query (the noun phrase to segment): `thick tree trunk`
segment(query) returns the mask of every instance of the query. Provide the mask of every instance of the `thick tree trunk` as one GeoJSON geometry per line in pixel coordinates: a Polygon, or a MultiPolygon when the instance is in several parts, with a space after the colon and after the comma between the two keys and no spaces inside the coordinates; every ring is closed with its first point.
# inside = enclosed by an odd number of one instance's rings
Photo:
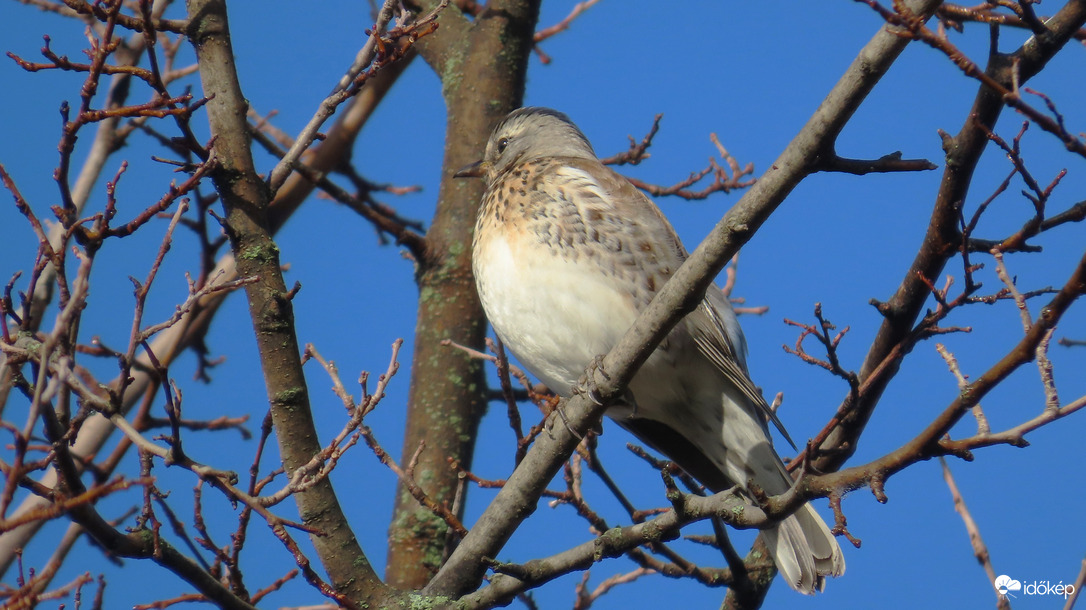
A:
{"type": "MultiPolygon", "coordinates": [[[[484,370],[479,362],[439,343],[446,338],[468,346],[482,347],[486,332],[485,318],[475,290],[470,258],[472,234],[482,183],[452,179],[453,171],[480,158],[490,132],[499,119],[521,104],[528,61],[539,8],[538,0],[490,2],[487,11],[472,21],[451,6],[441,15],[438,32],[419,41],[420,54],[442,79],[448,117],[442,179],[437,209],[426,239],[426,255],[418,261],[419,304],[403,462],[407,463],[423,442],[414,477],[431,498],[452,507],[460,481],[448,463],[449,457],[470,466],[480,419],[486,407],[484,370]]],[[[389,536],[387,583],[406,590],[424,587],[442,563],[447,544],[447,526],[400,486],[389,536]]],[[[434,3],[426,3],[418,9],[429,10],[434,3]]]]}

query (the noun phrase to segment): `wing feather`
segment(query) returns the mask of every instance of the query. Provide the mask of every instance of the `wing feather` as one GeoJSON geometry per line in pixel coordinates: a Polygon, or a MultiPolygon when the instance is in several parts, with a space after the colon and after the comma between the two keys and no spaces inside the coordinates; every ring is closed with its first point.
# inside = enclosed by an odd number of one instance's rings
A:
{"type": "Polygon", "coordinates": [[[685,322],[699,350],[755,407],[760,413],[764,421],[771,421],[794,450],[796,446],[779,418],[766,402],[760,391],[751,380],[748,374],[740,351],[742,339],[733,341],[723,316],[729,314],[734,322],[734,316],[725,298],[713,284],[709,289],[719,298],[708,296],[695,311],[685,318],[685,322]],[[722,314],[722,307],[727,307],[726,313],[722,314]],[[739,350],[736,343],[740,344],[739,350]]]}

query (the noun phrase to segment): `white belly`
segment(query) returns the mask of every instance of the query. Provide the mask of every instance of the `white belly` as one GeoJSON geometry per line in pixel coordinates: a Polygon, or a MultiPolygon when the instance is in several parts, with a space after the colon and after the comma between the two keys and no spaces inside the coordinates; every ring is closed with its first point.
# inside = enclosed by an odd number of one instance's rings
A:
{"type": "Polygon", "coordinates": [[[579,263],[557,256],[541,244],[518,240],[516,247],[503,237],[495,236],[476,245],[473,259],[477,285],[484,309],[496,333],[505,345],[530,372],[559,395],[566,396],[594,357],[607,353],[633,323],[637,313],[625,291],[593,264],[583,261],[579,263]]]}

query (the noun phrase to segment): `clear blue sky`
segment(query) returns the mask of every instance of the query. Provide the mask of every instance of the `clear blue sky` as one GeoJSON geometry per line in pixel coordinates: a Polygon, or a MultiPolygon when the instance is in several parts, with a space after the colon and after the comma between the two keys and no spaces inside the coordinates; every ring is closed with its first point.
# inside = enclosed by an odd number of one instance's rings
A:
{"type": "MultiPolygon", "coordinates": [[[[560,108],[576,121],[602,156],[625,150],[628,134],[641,138],[658,112],[665,115],[649,161],[624,172],[663,185],[683,179],[716,152],[708,136],[713,131],[739,162],[764,172],[881,24],[876,14],[860,3],[603,1],[542,47],[554,62],[531,61],[525,103],[560,108]]],[[[881,319],[867,301],[889,298],[920,243],[941,173],[942,155],[937,129],[959,131],[977,89],[943,55],[913,44],[857,113],[837,145],[842,156],[875,158],[897,150],[941,165],[934,173],[866,176],[816,175],[801,185],[742,251],[736,295],[771,309],[762,317],[744,317],[752,375],[769,395],[784,391],[782,418],[797,442],[817,434],[847,391],[843,383],[783,352],[798,336],[783,318],[810,322],[816,301],[836,324],[852,328],[840,348],[844,366],[857,370],[881,319]]],[[[304,285],[295,302],[299,337],[336,361],[348,384],[363,370],[384,371],[393,339],[403,336],[402,369],[383,404],[366,420],[392,455],[400,455],[416,301],[411,265],[394,246],[378,247],[370,225],[336,204],[314,196],[278,236],[288,281],[304,285]]],[[[879,505],[868,490],[855,491],[843,501],[851,532],[864,542],[857,550],[842,539],[849,570],[814,599],[803,598],[777,582],[765,607],[845,608],[878,607],[991,608],[995,600],[935,462],[916,465],[887,482],[888,505],[879,505]]],[[[1023,581],[1072,582],[1086,551],[1086,526],[1080,516],[1086,494],[1077,458],[1086,422],[1081,414],[1030,435],[1029,449],[1002,447],[979,450],[975,462],[950,461],[960,487],[991,551],[995,570],[1023,581]]],[[[370,23],[364,2],[232,2],[232,33],[245,94],[257,112],[279,111],[275,125],[296,134],[351,61],[370,23]]],[[[408,217],[430,220],[440,177],[444,120],[439,81],[419,60],[398,83],[359,140],[353,160],[371,181],[422,185],[421,194],[382,198],[408,217]]],[[[57,161],[60,101],[77,102],[82,75],[54,72],[27,74],[6,59],[0,63],[0,159],[42,218],[59,199],[51,175],[57,161]]],[[[185,392],[186,417],[253,414],[255,431],[267,407],[246,308],[235,295],[217,317],[208,342],[212,355],[226,356],[209,387],[191,380],[195,359],[185,356],[170,371],[185,392]]],[[[958,393],[932,341],[919,345],[886,393],[852,463],[865,463],[909,440],[958,393]]],[[[128,276],[145,277],[161,227],[103,250],[82,332],[117,347],[126,344],[133,304],[128,276]]],[[[333,478],[364,549],[382,569],[395,477],[362,447],[343,460],[333,478]]],[[[83,541],[56,582],[66,582],[85,569],[108,574],[107,608],[129,607],[189,590],[154,564],[131,561],[119,572],[83,541]]],[[[966,309],[949,323],[973,325],[973,334],[942,337],[967,374],[979,375],[1020,337],[1021,325],[1012,302],[966,309]]],[[[7,0],[0,8],[0,46],[33,61],[46,33],[57,51],[80,58],[82,27],[7,0]]],[[[1026,289],[1062,284],[1081,255],[1086,227],[1071,224],[1043,238],[1044,254],[1008,256],[1011,271],[1026,289]]],[[[500,559],[517,562],[559,551],[591,538],[570,507],[543,507],[513,539],[500,559]]],[[[717,607],[724,592],[654,575],[613,590],[597,608],[717,607]]],[[[1023,153],[1039,182],[1048,183],[1062,167],[1070,172],[1052,200],[1056,212],[1082,199],[1086,184],[1083,159],[1066,154],[1054,138],[1033,127],[1023,141],[1023,153]]],[[[120,216],[126,219],[158,198],[171,174],[148,159],[161,151],[138,137],[110,162],[107,177],[127,158],[131,166],[119,189],[120,216]]],[[[1053,96],[1073,133],[1086,130],[1084,49],[1073,42],[1031,86],[1053,96]]],[[[659,476],[625,451],[626,433],[608,424],[601,443],[605,463],[642,508],[665,505],[659,476]]],[[[982,404],[997,431],[1039,413],[1044,401],[1035,367],[1029,364],[982,404]]],[[[180,234],[156,285],[147,321],[166,319],[185,288],[183,272],[196,270],[192,235],[180,234]]],[[[0,281],[31,267],[34,238],[6,195],[0,198],[0,281]]],[[[263,524],[254,521],[243,565],[252,591],[265,586],[294,565],[263,524]]],[[[691,250],[739,195],[717,195],[703,202],[659,201],[691,250]]],[[[494,408],[483,424],[476,473],[493,479],[508,476],[514,451],[503,408],[494,408]]],[[[197,459],[245,473],[256,445],[229,432],[187,435],[187,450],[197,459]]],[[[979,236],[998,239],[1020,225],[1031,213],[1019,180],[997,201],[979,236]]],[[[322,369],[308,365],[311,397],[324,439],[339,431],[344,413],[322,369]]],[[[1086,393],[1086,349],[1051,349],[1062,398],[1068,402],[1086,393]]],[[[966,210],[988,196],[1010,169],[1003,155],[990,148],[982,162],[966,210]]],[[[191,475],[157,466],[155,471],[183,520],[191,521],[191,475]]],[[[558,580],[533,594],[544,608],[569,607],[579,574],[558,580]]],[[[229,515],[211,525],[217,544],[226,545],[235,520],[229,504],[207,492],[204,512],[229,515]]],[[[987,50],[987,28],[973,24],[952,39],[979,61],[987,50]]],[[[267,598],[266,608],[322,602],[302,583],[267,598]]],[[[587,485],[590,502],[614,524],[623,523],[621,511],[594,482],[587,485]]],[[[1081,304],[1067,315],[1056,335],[1084,339],[1086,328],[1081,304]]],[[[593,568],[590,586],[634,566],[623,558],[593,568]]],[[[107,518],[141,502],[135,490],[101,505],[107,518]]],[[[540,25],[559,22],[574,2],[546,1],[540,25]]],[[[1062,608],[1062,599],[1022,596],[1015,608],[1062,608]]],[[[51,551],[44,536],[27,553],[27,566],[39,566],[51,551]]],[[[480,513],[491,493],[483,491],[469,497],[468,522],[480,513]]],[[[998,132],[1010,140],[1022,119],[1005,111],[998,132]]],[[[676,542],[688,556],[719,566],[719,556],[676,542]]],[[[987,261],[978,278],[995,291],[994,266],[987,261]]],[[[1025,35],[1006,34],[1000,48],[1013,51],[1025,35]]],[[[97,185],[89,210],[102,209],[106,193],[97,185]]],[[[21,421],[22,400],[16,396],[6,412],[21,421]]],[[[94,363],[105,380],[115,375],[115,364],[94,363]]],[[[89,130],[80,138],[79,160],[92,138],[89,130]]],[[[200,134],[208,131],[202,113],[194,120],[200,134]]],[[[148,93],[137,85],[132,101],[143,101],[148,93]]],[[[959,260],[946,269],[961,280],[959,260]]],[[[262,172],[273,163],[261,155],[262,172]]]]}

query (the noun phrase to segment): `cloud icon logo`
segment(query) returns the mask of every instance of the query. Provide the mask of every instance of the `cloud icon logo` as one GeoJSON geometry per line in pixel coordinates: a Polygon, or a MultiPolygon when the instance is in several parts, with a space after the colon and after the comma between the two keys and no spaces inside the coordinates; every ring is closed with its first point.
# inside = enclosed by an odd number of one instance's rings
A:
{"type": "Polygon", "coordinates": [[[1005,597],[1009,595],[1011,591],[1019,591],[1023,588],[1021,582],[1006,575],[1000,575],[995,579],[994,584],[996,590],[1001,597],[1005,597]]]}

